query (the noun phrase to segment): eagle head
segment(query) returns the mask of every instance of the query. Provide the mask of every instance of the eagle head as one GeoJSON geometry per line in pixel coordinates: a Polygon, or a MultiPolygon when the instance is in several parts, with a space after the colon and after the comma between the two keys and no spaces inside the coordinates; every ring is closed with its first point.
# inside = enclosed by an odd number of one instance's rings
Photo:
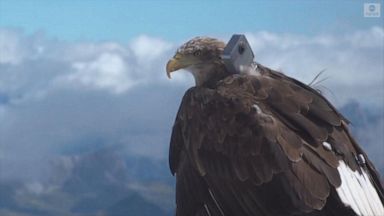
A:
{"type": "Polygon", "coordinates": [[[177,51],[173,58],[169,60],[166,67],[167,75],[171,79],[171,73],[180,69],[185,69],[193,74],[197,87],[211,82],[217,81],[222,78],[226,72],[221,56],[225,46],[225,43],[217,39],[206,37],[195,37],[182,45],[177,51]]]}

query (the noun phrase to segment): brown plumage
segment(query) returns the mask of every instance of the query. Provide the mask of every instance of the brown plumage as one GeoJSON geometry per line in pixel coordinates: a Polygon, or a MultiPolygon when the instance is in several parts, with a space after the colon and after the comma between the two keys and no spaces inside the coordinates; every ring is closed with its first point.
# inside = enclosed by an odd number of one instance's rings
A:
{"type": "Polygon", "coordinates": [[[311,87],[285,75],[255,63],[257,67],[256,74],[238,74],[234,75],[226,70],[220,58],[224,43],[211,38],[195,38],[182,46],[167,66],[167,74],[182,68],[190,69],[196,80],[196,86],[189,89],[183,97],[173,128],[169,155],[170,169],[176,176],[176,216],[196,216],[200,215],[225,216],[319,215],[359,215],[341,199],[337,188],[341,188],[342,181],[338,167],[342,161],[353,171],[368,173],[369,183],[373,185],[382,205],[384,198],[384,192],[375,168],[350,134],[347,126],[349,122],[319,93],[311,87]],[[368,160],[363,164],[359,164],[356,158],[360,154],[368,160]]]}

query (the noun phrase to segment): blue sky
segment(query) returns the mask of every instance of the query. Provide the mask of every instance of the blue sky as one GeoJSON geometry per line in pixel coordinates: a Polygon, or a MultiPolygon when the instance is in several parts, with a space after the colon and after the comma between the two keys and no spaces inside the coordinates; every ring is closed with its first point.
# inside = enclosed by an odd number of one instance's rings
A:
{"type": "MultiPolygon", "coordinates": [[[[41,31],[56,38],[66,40],[113,40],[122,42],[127,41],[140,34],[145,34],[166,39],[179,41],[198,35],[230,35],[234,33],[253,32],[263,30],[279,33],[294,33],[310,35],[333,32],[344,32],[376,25],[383,25],[383,18],[363,18],[363,4],[367,1],[306,1],[302,0],[284,1],[159,1],[152,0],[136,1],[126,1],[116,0],[112,1],[88,0],[75,1],[71,0],[62,1],[56,0],[49,1],[37,0],[32,1],[20,0],[0,0],[0,27],[19,27],[29,33],[41,31]]],[[[372,2],[382,2],[377,0],[372,2]]]]}

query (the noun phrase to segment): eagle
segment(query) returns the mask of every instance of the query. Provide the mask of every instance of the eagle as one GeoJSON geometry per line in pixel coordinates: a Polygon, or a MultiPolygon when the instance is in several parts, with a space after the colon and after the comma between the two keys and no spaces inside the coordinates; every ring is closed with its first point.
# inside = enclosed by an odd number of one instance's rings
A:
{"type": "Polygon", "coordinates": [[[239,74],[226,68],[222,56],[226,44],[218,39],[207,37],[195,37],[178,48],[175,55],[167,62],[166,71],[170,79],[171,73],[183,68],[193,75],[196,85],[187,90],[182,99],[172,130],[169,152],[169,163],[172,174],[176,176],[176,216],[345,216],[384,216],[384,193],[379,174],[361,147],[353,137],[348,127],[349,121],[316,89],[282,73],[271,69],[256,62],[239,74]]]}

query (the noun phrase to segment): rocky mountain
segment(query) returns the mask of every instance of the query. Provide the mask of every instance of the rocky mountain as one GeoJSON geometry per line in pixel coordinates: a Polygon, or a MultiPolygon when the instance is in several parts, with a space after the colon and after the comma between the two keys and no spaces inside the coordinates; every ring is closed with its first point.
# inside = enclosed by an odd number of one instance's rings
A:
{"type": "Polygon", "coordinates": [[[0,182],[0,215],[29,215],[33,216],[54,215],[60,216],[69,215],[83,216],[98,215],[106,215],[111,216],[128,215],[169,215],[173,207],[173,187],[169,172],[164,171],[168,168],[163,168],[164,172],[160,172],[158,168],[164,161],[152,161],[134,156],[126,158],[116,152],[108,150],[99,150],[94,152],[76,156],[63,156],[53,162],[53,175],[45,182],[26,183],[22,182],[0,182]]]}

